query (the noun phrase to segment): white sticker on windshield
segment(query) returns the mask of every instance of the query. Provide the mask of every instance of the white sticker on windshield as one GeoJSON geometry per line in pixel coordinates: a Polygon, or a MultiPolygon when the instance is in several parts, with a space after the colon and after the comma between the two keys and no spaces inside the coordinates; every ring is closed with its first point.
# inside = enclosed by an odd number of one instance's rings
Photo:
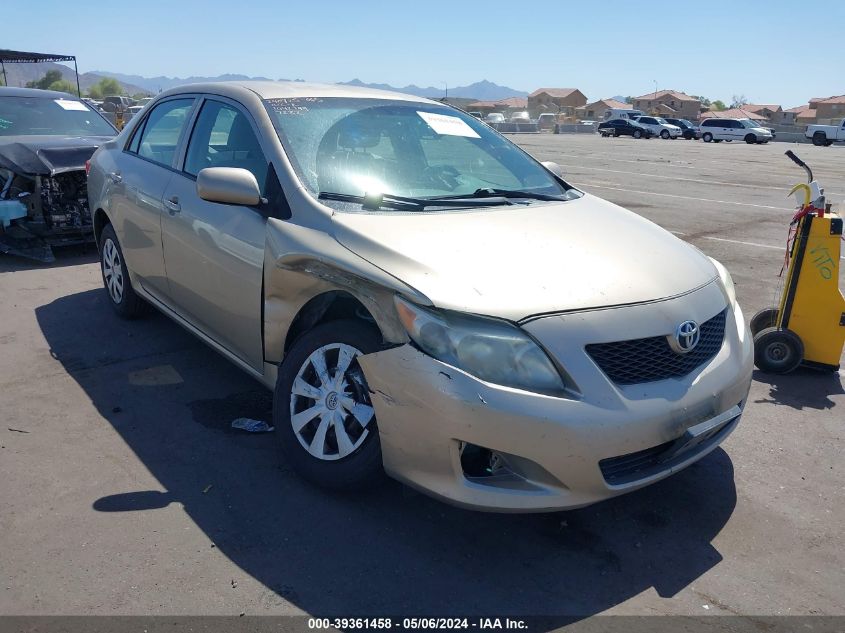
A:
{"type": "Polygon", "coordinates": [[[437,134],[467,137],[472,138],[480,138],[480,136],[464,121],[458,117],[454,116],[425,112],[417,111],[417,113],[437,134]]]}
{"type": "Polygon", "coordinates": [[[56,99],[55,102],[61,107],[66,110],[84,111],[88,111],[88,109],[84,103],[80,101],[68,100],[60,99],[56,99]]]}

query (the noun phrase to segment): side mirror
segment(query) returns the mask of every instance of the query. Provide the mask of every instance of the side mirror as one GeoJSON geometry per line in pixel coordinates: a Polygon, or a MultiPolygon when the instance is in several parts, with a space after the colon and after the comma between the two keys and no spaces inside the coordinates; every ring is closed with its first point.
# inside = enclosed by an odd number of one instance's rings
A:
{"type": "Polygon", "coordinates": [[[196,187],[198,196],[204,200],[225,204],[252,206],[258,205],[261,201],[261,195],[258,183],[254,175],[246,169],[229,167],[212,167],[201,169],[197,176],[196,187]]]}
{"type": "Polygon", "coordinates": [[[559,178],[564,178],[564,171],[562,167],[558,164],[554,162],[550,161],[543,161],[541,164],[549,171],[554,175],[559,178]]]}

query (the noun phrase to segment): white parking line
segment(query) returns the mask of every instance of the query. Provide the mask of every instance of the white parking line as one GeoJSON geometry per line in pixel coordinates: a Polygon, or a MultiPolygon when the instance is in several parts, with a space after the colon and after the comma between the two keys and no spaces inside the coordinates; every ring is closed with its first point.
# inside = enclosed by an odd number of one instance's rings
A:
{"type": "MultiPolygon", "coordinates": [[[[737,187],[774,190],[784,192],[784,199],[789,189],[785,187],[752,184],[713,180],[680,177],[671,175],[653,174],[633,172],[594,167],[590,167],[583,165],[578,165],[560,164],[564,167],[630,175],[635,176],[664,179],[678,181],[693,182],[703,184],[723,185],[737,187]]],[[[845,193],[833,192],[826,192],[828,197],[835,196],[845,196],[845,193]]]]}
{"type": "Polygon", "coordinates": [[[749,242],[708,236],[704,236],[703,239],[706,239],[715,241],[731,243],[770,249],[781,250],[785,250],[787,245],[777,246],[749,242]]]}
{"type": "Polygon", "coordinates": [[[614,190],[645,195],[649,195],[706,202],[717,204],[725,204],[774,210],[783,211],[792,211],[793,209],[784,208],[767,205],[710,199],[672,194],[635,190],[615,186],[601,185],[585,183],[573,183],[580,186],[614,190]]]}
{"type": "MultiPolygon", "coordinates": [[[[785,251],[787,245],[778,246],[762,244],[750,242],[708,236],[704,236],[703,239],[705,239],[722,242],[732,243],[762,248],[785,251]]],[[[840,259],[845,260],[845,256],[841,256],[840,259]]]]}
{"type": "Polygon", "coordinates": [[[575,155],[559,153],[555,153],[555,156],[561,156],[581,159],[588,158],[599,160],[606,160],[620,162],[639,164],[652,164],[666,167],[670,167],[692,169],[696,169],[696,167],[691,165],[682,165],[676,164],[666,161],[658,161],[643,159],[635,160],[614,158],[602,155],[575,155]]]}

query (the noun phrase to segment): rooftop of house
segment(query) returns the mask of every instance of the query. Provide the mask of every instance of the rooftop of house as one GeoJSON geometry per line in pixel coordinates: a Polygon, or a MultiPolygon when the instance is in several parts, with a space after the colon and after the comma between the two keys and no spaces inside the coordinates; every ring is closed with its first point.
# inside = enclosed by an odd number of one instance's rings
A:
{"type": "Polygon", "coordinates": [[[708,111],[701,113],[700,119],[715,118],[746,119],[765,121],[766,117],[742,108],[733,108],[720,111],[708,111]]]}
{"type": "Polygon", "coordinates": [[[748,111],[758,113],[764,110],[768,110],[774,112],[781,111],[782,109],[780,105],[774,104],[745,104],[741,106],[741,108],[748,111]]]}
{"type": "Polygon", "coordinates": [[[636,100],[658,100],[666,97],[670,97],[680,101],[699,101],[698,99],[679,91],[671,90],[661,90],[649,93],[633,98],[636,100]]]}
{"type": "Polygon", "coordinates": [[[572,88],[539,88],[531,93],[528,97],[536,97],[544,93],[555,98],[565,98],[578,91],[578,89],[572,88]]]}

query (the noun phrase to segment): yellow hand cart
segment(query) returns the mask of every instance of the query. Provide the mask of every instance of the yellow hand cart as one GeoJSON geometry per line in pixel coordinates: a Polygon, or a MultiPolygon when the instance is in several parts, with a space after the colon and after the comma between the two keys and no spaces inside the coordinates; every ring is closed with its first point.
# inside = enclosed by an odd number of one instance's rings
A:
{"type": "Polygon", "coordinates": [[[755,365],[763,371],[773,373],[787,373],[802,364],[816,369],[832,371],[838,370],[845,340],[845,300],[839,287],[843,219],[826,204],[824,191],[813,178],[812,170],[790,150],[785,154],[808,173],[808,184],[797,184],[790,193],[804,192],[804,201],[791,222],[791,241],[787,250],[786,275],[778,307],[767,308],[755,314],[750,324],[754,339],[755,365]]]}

